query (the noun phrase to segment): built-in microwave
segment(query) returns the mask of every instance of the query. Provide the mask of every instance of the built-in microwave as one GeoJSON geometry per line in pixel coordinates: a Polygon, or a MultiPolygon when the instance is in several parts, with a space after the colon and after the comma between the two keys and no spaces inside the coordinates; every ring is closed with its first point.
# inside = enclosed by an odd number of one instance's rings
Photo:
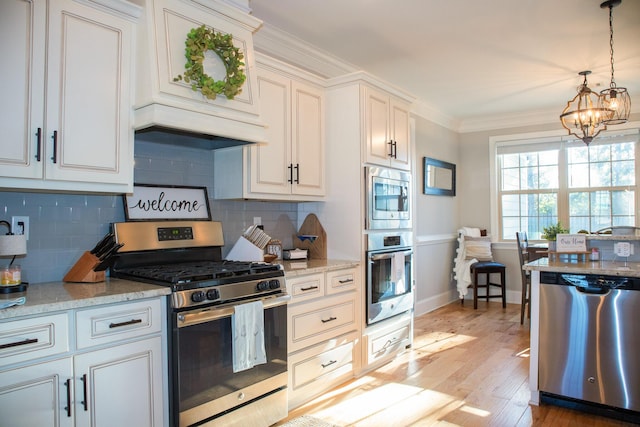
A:
{"type": "Polygon", "coordinates": [[[365,227],[372,230],[387,229],[408,229],[412,228],[411,213],[411,173],[388,168],[369,166],[365,168],[367,214],[365,227]]]}

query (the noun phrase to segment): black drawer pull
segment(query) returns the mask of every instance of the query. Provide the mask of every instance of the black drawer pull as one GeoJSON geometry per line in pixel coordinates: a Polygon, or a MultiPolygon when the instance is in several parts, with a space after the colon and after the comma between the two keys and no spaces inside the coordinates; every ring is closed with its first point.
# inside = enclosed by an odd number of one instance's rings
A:
{"type": "Polygon", "coordinates": [[[330,317],[327,319],[321,319],[322,324],[323,323],[326,323],[337,320],[337,317],[330,317]]]}
{"type": "Polygon", "coordinates": [[[58,131],[54,131],[52,136],[53,142],[53,151],[51,159],[54,164],[57,163],[57,151],[58,135],[58,131]]]}
{"type": "Polygon", "coordinates": [[[66,410],[67,416],[67,417],[71,417],[72,413],[71,406],[71,379],[67,379],[64,384],[66,388],[67,405],[64,409],[66,410]]]}
{"type": "Polygon", "coordinates": [[[132,320],[116,323],[111,323],[109,324],[109,328],[114,328],[131,325],[139,323],[142,323],[142,319],[132,319],[132,320]]]}
{"type": "Polygon", "coordinates": [[[36,134],[37,138],[36,154],[35,159],[36,157],[36,161],[40,162],[41,160],[42,140],[42,128],[38,127],[36,134]]]}
{"type": "Polygon", "coordinates": [[[10,343],[0,345],[0,349],[2,349],[14,347],[36,343],[38,342],[38,341],[37,337],[33,339],[24,339],[26,340],[10,343]]]}
{"type": "Polygon", "coordinates": [[[81,380],[83,384],[83,399],[81,402],[82,406],[83,404],[84,411],[88,411],[88,407],[87,386],[87,375],[83,374],[81,378],[81,380]]]}
{"type": "Polygon", "coordinates": [[[310,287],[300,288],[301,291],[308,291],[312,290],[317,289],[320,287],[318,286],[308,286],[310,287]]]}
{"type": "Polygon", "coordinates": [[[337,360],[333,360],[329,361],[329,362],[325,364],[321,364],[322,368],[325,368],[334,364],[337,363],[337,360]]]}
{"type": "Polygon", "coordinates": [[[349,278],[350,279],[339,280],[340,285],[341,284],[345,284],[350,283],[354,281],[353,279],[349,278]]]}

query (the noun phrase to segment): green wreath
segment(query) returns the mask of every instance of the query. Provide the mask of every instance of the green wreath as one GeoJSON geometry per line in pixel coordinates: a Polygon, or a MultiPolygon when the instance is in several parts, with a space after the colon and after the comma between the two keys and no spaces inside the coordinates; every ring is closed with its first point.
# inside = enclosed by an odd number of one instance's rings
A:
{"type": "Polygon", "coordinates": [[[219,93],[225,95],[228,99],[232,99],[241,92],[241,87],[247,78],[241,67],[245,65],[242,61],[243,53],[233,43],[232,35],[219,33],[202,25],[200,27],[191,29],[185,42],[185,56],[187,60],[184,74],[176,77],[173,81],[184,81],[191,84],[192,90],[196,91],[200,90],[204,97],[214,100],[219,93]],[[226,70],[225,80],[216,80],[204,72],[203,61],[207,50],[213,50],[223,62],[226,70]]]}

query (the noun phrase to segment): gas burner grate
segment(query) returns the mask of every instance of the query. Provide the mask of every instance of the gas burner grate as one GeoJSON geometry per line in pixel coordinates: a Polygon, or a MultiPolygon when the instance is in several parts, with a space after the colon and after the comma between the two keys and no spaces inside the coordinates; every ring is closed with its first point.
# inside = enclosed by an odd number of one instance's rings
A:
{"type": "Polygon", "coordinates": [[[119,271],[132,277],[155,280],[166,283],[176,284],[236,277],[249,276],[273,271],[277,271],[281,269],[280,265],[260,262],[228,261],[204,261],[200,262],[193,262],[174,264],[152,265],[133,267],[119,271]]]}

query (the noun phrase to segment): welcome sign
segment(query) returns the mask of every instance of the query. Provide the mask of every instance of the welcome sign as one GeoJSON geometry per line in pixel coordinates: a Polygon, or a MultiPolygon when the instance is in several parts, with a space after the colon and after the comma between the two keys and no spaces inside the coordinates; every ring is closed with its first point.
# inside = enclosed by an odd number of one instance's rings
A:
{"type": "Polygon", "coordinates": [[[146,220],[211,220],[211,216],[206,187],[162,186],[143,184],[134,184],[134,190],[132,195],[124,195],[124,201],[125,217],[127,221],[146,220]]]}
{"type": "Polygon", "coordinates": [[[557,234],[556,239],[556,252],[586,252],[586,236],[583,234],[557,234]]]}

